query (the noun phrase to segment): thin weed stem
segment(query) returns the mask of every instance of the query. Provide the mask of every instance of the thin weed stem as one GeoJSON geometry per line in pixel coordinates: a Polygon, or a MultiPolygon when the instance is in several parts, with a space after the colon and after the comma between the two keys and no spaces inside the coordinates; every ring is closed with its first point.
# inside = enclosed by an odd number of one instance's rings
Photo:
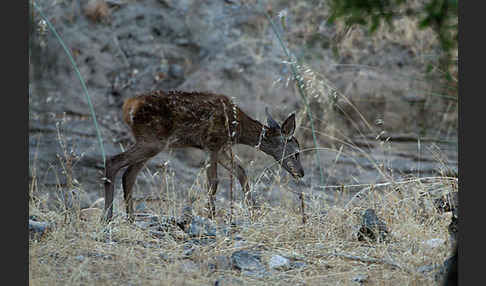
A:
{"type": "Polygon", "coordinates": [[[51,31],[55,36],[61,45],[64,51],[67,55],[74,69],[77,76],[80,81],[86,97],[95,128],[97,133],[97,137],[100,145],[102,156],[103,162],[103,166],[105,166],[106,159],[105,152],[101,135],[96,118],[93,106],[84,80],[78,68],[70,51],[60,36],[57,32],[55,28],[49,20],[43,13],[39,6],[33,1],[32,2],[34,6],[39,13],[39,14],[46,22],[48,26],[51,31]]]}
{"type": "MultiPolygon", "coordinates": [[[[307,107],[307,112],[309,119],[311,127],[314,144],[317,149],[318,145],[314,127],[313,120],[312,112],[310,108],[307,100],[307,96],[302,82],[302,77],[299,73],[296,67],[296,62],[290,54],[280,35],[277,28],[271,18],[265,10],[264,13],[272,28],[272,30],[275,34],[290,64],[291,69],[293,77],[297,84],[298,89],[304,103],[307,107]]],[[[319,168],[320,176],[320,182],[323,187],[325,184],[324,175],[321,162],[319,153],[317,151],[315,154],[317,164],[319,168]]]]}

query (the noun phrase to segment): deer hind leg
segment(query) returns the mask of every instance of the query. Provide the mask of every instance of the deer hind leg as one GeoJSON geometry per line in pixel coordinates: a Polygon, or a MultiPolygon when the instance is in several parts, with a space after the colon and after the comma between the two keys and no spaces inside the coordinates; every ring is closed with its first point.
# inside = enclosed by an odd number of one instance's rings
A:
{"type": "Polygon", "coordinates": [[[208,184],[208,201],[209,217],[214,218],[216,213],[215,210],[215,195],[217,191],[218,184],[217,165],[217,161],[218,153],[216,152],[211,152],[210,155],[209,165],[206,171],[208,184]]]}
{"type": "Polygon", "coordinates": [[[146,161],[157,154],[160,150],[150,147],[148,147],[137,143],[126,151],[122,153],[116,155],[108,159],[105,164],[105,181],[104,185],[105,191],[105,213],[104,218],[109,221],[112,217],[113,211],[114,185],[116,175],[121,168],[131,165],[146,161]]]}
{"type": "Polygon", "coordinates": [[[132,195],[133,186],[136,180],[138,174],[146,163],[146,161],[142,161],[131,165],[127,168],[123,175],[122,180],[123,189],[124,193],[124,197],[126,208],[126,212],[128,216],[129,221],[133,222],[134,218],[133,214],[134,214],[132,195]]]}
{"type": "Polygon", "coordinates": [[[231,163],[231,155],[226,152],[227,151],[222,151],[219,155],[218,159],[218,163],[231,173],[236,176],[242,188],[244,195],[244,199],[247,204],[253,206],[255,205],[255,201],[251,194],[247,175],[245,169],[242,167],[237,158],[234,158],[233,162],[234,164],[234,168],[232,168],[231,163]]]}

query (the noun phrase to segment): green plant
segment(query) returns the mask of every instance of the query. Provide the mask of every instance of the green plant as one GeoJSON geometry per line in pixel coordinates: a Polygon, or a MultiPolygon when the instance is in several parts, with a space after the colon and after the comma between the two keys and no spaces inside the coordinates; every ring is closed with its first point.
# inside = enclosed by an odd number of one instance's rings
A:
{"type": "Polygon", "coordinates": [[[452,63],[451,54],[453,49],[457,48],[458,34],[458,0],[435,0],[417,1],[411,0],[407,1],[403,0],[331,0],[329,4],[331,12],[328,22],[331,23],[342,20],[349,27],[355,25],[359,25],[368,27],[370,33],[374,33],[383,22],[392,28],[394,27],[393,20],[403,16],[420,18],[419,28],[424,29],[430,27],[437,35],[444,55],[440,60],[442,68],[446,68],[452,63]]]}

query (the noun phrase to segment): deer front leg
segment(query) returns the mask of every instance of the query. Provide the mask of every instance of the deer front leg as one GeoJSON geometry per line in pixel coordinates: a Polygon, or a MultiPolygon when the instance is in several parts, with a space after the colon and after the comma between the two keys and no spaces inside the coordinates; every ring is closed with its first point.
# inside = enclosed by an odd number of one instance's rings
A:
{"type": "Polygon", "coordinates": [[[111,220],[113,212],[114,187],[115,177],[118,171],[127,164],[127,153],[121,153],[110,158],[106,161],[105,172],[104,184],[105,192],[105,207],[103,219],[107,221],[111,220]]]}
{"type": "Polygon", "coordinates": [[[134,213],[132,195],[132,190],[138,174],[146,163],[146,161],[143,161],[129,166],[123,175],[122,180],[123,189],[124,193],[124,198],[129,222],[134,222],[134,213]]]}
{"type": "Polygon", "coordinates": [[[218,184],[217,165],[218,152],[211,152],[210,155],[209,165],[206,171],[207,175],[208,187],[208,204],[209,214],[210,218],[214,218],[216,213],[215,210],[215,204],[214,202],[218,184]]]}
{"type": "Polygon", "coordinates": [[[222,151],[219,155],[218,159],[218,163],[220,164],[227,170],[236,176],[241,186],[244,193],[244,198],[245,202],[251,206],[254,206],[255,204],[254,198],[251,196],[250,187],[248,182],[248,178],[244,169],[239,162],[235,156],[233,161],[234,165],[234,170],[232,167],[231,160],[231,156],[226,151],[222,151]]]}
{"type": "Polygon", "coordinates": [[[114,186],[116,175],[120,169],[126,166],[136,165],[141,162],[146,162],[150,158],[156,155],[160,151],[157,149],[149,146],[145,146],[140,144],[136,144],[124,152],[109,158],[106,162],[105,171],[105,181],[104,185],[105,189],[105,208],[104,219],[107,221],[111,220],[113,212],[114,186]]]}

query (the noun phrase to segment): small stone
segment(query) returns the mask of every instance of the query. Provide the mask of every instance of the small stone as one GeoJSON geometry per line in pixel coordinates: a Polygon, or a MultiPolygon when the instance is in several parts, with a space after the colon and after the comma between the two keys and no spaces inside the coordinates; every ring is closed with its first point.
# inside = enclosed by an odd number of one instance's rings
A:
{"type": "Polygon", "coordinates": [[[241,274],[245,276],[255,277],[258,278],[262,278],[269,275],[264,265],[260,262],[261,258],[259,254],[249,252],[245,250],[241,250],[243,251],[238,251],[233,253],[231,257],[231,261],[233,266],[237,269],[241,270],[241,274]]]}
{"type": "Polygon", "coordinates": [[[186,244],[185,246],[184,244],[184,248],[183,255],[186,257],[190,257],[194,253],[195,249],[194,245],[190,244],[186,244]]]}
{"type": "Polygon", "coordinates": [[[135,208],[135,212],[148,212],[149,210],[149,209],[145,203],[146,202],[141,202],[137,204],[135,208]]]}
{"type": "Polygon", "coordinates": [[[232,263],[237,269],[242,270],[252,271],[261,269],[264,267],[260,261],[260,257],[258,254],[252,253],[246,250],[235,251],[231,256],[231,259],[232,263]]]}
{"type": "Polygon", "coordinates": [[[305,268],[308,265],[304,262],[300,261],[292,261],[290,264],[290,268],[293,269],[305,268]]]}
{"type": "Polygon", "coordinates": [[[270,269],[281,270],[288,270],[290,267],[290,260],[282,256],[278,255],[273,255],[270,259],[268,264],[269,264],[270,269]]]}
{"type": "Polygon", "coordinates": [[[425,241],[424,244],[425,244],[431,248],[435,248],[440,246],[444,244],[445,242],[445,240],[440,238],[435,238],[425,241]]]}
{"type": "Polygon", "coordinates": [[[74,259],[79,260],[77,261],[82,262],[86,259],[85,258],[83,255],[79,255],[74,258],[74,259]]]}
{"type": "Polygon", "coordinates": [[[379,240],[381,241],[386,239],[389,233],[385,223],[379,219],[373,209],[367,209],[363,215],[361,225],[358,232],[358,241],[362,241],[366,239],[370,239],[371,241],[375,241],[379,240]]]}
{"type": "Polygon", "coordinates": [[[433,264],[429,264],[427,265],[423,265],[417,268],[417,272],[424,274],[425,274],[432,271],[436,268],[433,264]]]}
{"type": "Polygon", "coordinates": [[[196,216],[194,216],[187,230],[187,234],[191,237],[213,236],[216,236],[216,229],[214,225],[209,220],[196,216]]]}
{"type": "Polygon", "coordinates": [[[184,70],[182,66],[178,64],[171,64],[169,68],[169,75],[175,78],[180,78],[184,77],[184,70]]]}
{"type": "Polygon", "coordinates": [[[167,262],[171,261],[170,260],[170,258],[168,254],[161,252],[159,254],[159,258],[164,261],[167,262]]]}
{"type": "Polygon", "coordinates": [[[369,277],[367,274],[360,274],[358,275],[354,277],[353,277],[352,281],[355,282],[362,284],[363,283],[367,281],[369,277]]]}
{"type": "Polygon", "coordinates": [[[29,236],[32,240],[32,238],[37,238],[41,237],[49,230],[51,226],[49,223],[45,222],[39,222],[31,220],[29,220],[29,236]]]}

